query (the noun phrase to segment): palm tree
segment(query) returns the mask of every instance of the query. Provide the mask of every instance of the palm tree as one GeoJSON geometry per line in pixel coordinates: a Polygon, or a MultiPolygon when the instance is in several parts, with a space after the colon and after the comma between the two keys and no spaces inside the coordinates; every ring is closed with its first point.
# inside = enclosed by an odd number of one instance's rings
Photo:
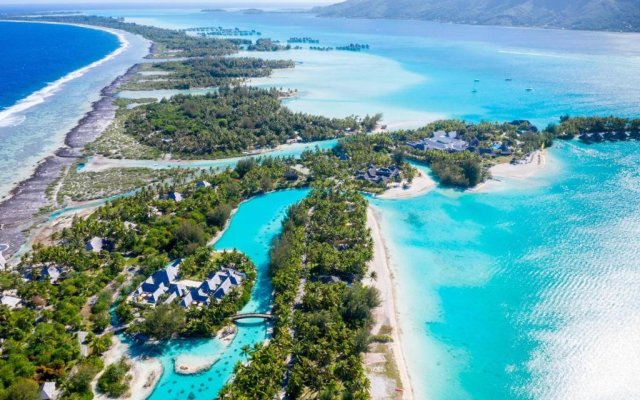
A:
{"type": "Polygon", "coordinates": [[[372,281],[376,281],[378,276],[376,271],[371,271],[369,275],[369,277],[372,281]]]}
{"type": "Polygon", "coordinates": [[[245,357],[248,357],[251,352],[251,347],[248,345],[244,345],[241,350],[241,354],[245,357]]]}

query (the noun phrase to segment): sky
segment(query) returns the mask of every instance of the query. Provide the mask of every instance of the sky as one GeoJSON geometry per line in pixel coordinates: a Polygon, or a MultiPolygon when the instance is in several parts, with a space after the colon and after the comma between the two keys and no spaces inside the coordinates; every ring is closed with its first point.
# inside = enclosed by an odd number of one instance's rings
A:
{"type": "Polygon", "coordinates": [[[152,4],[156,5],[161,4],[165,5],[170,4],[182,5],[189,4],[210,7],[232,7],[253,6],[257,7],[261,6],[288,5],[302,7],[309,7],[321,4],[330,4],[339,2],[342,0],[235,0],[217,1],[195,0],[0,0],[0,5],[16,5],[25,6],[33,4],[44,5],[59,5],[63,4],[84,5],[88,5],[99,4],[104,6],[112,4],[152,4]]]}

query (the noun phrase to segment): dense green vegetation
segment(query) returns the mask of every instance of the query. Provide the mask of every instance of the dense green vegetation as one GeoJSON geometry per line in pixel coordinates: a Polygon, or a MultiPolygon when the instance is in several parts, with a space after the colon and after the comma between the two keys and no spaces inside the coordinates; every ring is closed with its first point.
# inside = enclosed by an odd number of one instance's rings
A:
{"type": "Polygon", "coordinates": [[[345,134],[346,130],[355,131],[363,128],[358,118],[333,119],[293,112],[282,106],[280,98],[282,93],[274,89],[269,90],[243,87],[221,88],[218,93],[201,96],[176,96],[168,100],[135,108],[130,113],[124,124],[125,132],[144,145],[184,158],[208,158],[237,155],[246,150],[274,147],[298,136],[304,141],[311,141],[335,138],[345,134]]]}
{"type": "Polygon", "coordinates": [[[127,393],[128,389],[128,382],[130,379],[128,372],[131,366],[123,359],[117,363],[111,364],[106,368],[104,372],[99,378],[97,384],[97,389],[101,392],[113,398],[121,397],[127,393]]]}
{"type": "Polygon", "coordinates": [[[372,241],[366,225],[366,201],[357,191],[343,187],[322,187],[317,188],[300,204],[290,208],[281,236],[274,242],[271,253],[271,271],[274,288],[274,312],[278,317],[274,337],[268,345],[255,347],[251,353],[249,365],[237,365],[234,381],[222,390],[220,397],[229,399],[250,398],[272,398],[282,389],[292,398],[314,397],[367,399],[369,383],[365,375],[360,354],[367,349],[372,310],[379,302],[377,290],[362,286],[360,282],[366,271],[366,263],[372,258],[372,241]],[[322,277],[331,274],[343,280],[323,284],[322,277]]]}
{"type": "Polygon", "coordinates": [[[134,90],[182,89],[227,86],[247,78],[267,77],[272,73],[273,69],[292,68],[296,65],[292,61],[278,60],[262,60],[257,58],[239,57],[213,57],[209,58],[199,58],[181,61],[166,62],[153,64],[144,71],[160,71],[159,75],[139,75],[125,84],[125,89],[134,90]]]}
{"type": "Polygon", "coordinates": [[[270,52],[287,50],[291,49],[291,45],[283,45],[276,41],[266,38],[259,39],[253,44],[248,45],[246,48],[249,51],[270,52]]]}
{"type": "Polygon", "coordinates": [[[317,8],[315,11],[322,16],[337,17],[405,19],[417,19],[468,24],[549,27],[586,30],[635,31],[640,30],[640,7],[636,0],[611,0],[607,1],[593,0],[461,0],[450,1],[428,0],[350,0],[334,5],[317,8]]]}
{"type": "MultiPolygon", "coordinates": [[[[234,208],[244,199],[267,190],[281,189],[302,184],[302,180],[291,182],[282,177],[289,167],[289,160],[264,159],[243,167],[241,180],[237,171],[230,170],[217,174],[204,174],[196,178],[209,180],[213,187],[197,188],[195,184],[175,181],[172,186],[165,185],[154,188],[146,188],[131,196],[107,203],[86,219],[76,218],[71,226],[53,236],[53,246],[36,245],[22,260],[19,271],[33,278],[24,282],[17,273],[0,273],[0,290],[15,290],[17,296],[23,299],[25,307],[12,310],[0,305],[0,336],[3,356],[0,360],[1,382],[0,395],[25,385],[24,379],[52,380],[58,382],[67,393],[85,393],[87,376],[94,376],[101,368],[97,362],[84,362],[99,356],[111,346],[110,335],[102,333],[108,324],[108,309],[120,286],[124,283],[123,293],[127,294],[150,274],[166,266],[170,259],[186,257],[187,269],[197,275],[195,264],[202,265],[204,270],[232,261],[250,277],[252,267],[241,254],[230,253],[206,262],[201,261],[210,255],[205,243],[225,225],[220,216],[228,215],[228,208],[234,208]],[[89,359],[82,358],[76,333],[83,330],[92,331],[86,340],[90,353],[89,359]],[[63,273],[55,284],[42,276],[43,268],[56,265],[63,273]],[[107,245],[100,253],[86,250],[86,242],[93,237],[101,237],[107,245]],[[185,199],[178,202],[165,199],[170,190],[180,190],[185,199]]],[[[220,309],[213,307],[198,312],[189,310],[182,333],[209,334],[248,299],[251,283],[221,303],[220,309]]],[[[123,306],[117,310],[124,321],[135,316],[134,310],[123,306]]]]}

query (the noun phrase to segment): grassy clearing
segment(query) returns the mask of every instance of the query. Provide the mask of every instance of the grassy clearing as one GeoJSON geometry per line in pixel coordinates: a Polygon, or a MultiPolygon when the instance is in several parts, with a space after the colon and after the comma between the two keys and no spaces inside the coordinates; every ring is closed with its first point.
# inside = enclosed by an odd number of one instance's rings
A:
{"type": "Polygon", "coordinates": [[[161,152],[148,146],[139,143],[132,137],[124,133],[124,119],[125,113],[119,111],[119,114],[111,125],[105,131],[102,135],[93,142],[87,145],[85,151],[86,154],[99,154],[110,158],[121,159],[157,159],[161,157],[161,152]]]}
{"type": "Polygon", "coordinates": [[[141,187],[160,182],[169,179],[179,179],[189,173],[185,169],[178,169],[156,170],[145,168],[116,168],[101,172],[76,172],[74,168],[66,175],[59,191],[57,199],[60,204],[64,203],[66,199],[70,199],[74,201],[84,201],[105,198],[131,191],[141,187]]]}

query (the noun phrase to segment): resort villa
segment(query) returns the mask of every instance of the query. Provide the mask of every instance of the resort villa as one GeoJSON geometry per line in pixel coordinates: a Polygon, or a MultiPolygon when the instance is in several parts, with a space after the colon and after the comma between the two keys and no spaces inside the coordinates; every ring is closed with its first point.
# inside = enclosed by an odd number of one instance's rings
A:
{"type": "Polygon", "coordinates": [[[202,180],[198,182],[197,181],[196,187],[199,188],[207,188],[212,186],[211,183],[210,183],[206,181],[202,180]]]}
{"type": "Polygon", "coordinates": [[[43,400],[54,400],[58,398],[59,394],[59,392],[56,386],[56,382],[45,382],[41,385],[40,392],[40,399],[43,400]]]}
{"type": "Polygon", "coordinates": [[[469,145],[466,141],[458,138],[458,133],[455,131],[450,132],[440,131],[433,132],[433,137],[431,137],[407,143],[409,146],[422,151],[434,150],[438,150],[450,152],[461,152],[468,149],[469,145]]]}
{"type": "Polygon", "coordinates": [[[167,200],[171,200],[177,202],[179,202],[183,200],[183,197],[181,193],[173,191],[172,191],[168,193],[166,197],[167,200]]]}
{"type": "Polygon", "coordinates": [[[113,242],[109,240],[102,238],[98,237],[94,237],[86,243],[85,250],[94,252],[98,253],[103,250],[110,251],[113,249],[113,242]]]}
{"type": "Polygon", "coordinates": [[[22,306],[22,299],[16,296],[5,294],[7,295],[4,295],[0,296],[0,305],[7,306],[10,310],[14,309],[19,308],[22,306]]]}
{"type": "Polygon", "coordinates": [[[394,165],[387,167],[378,168],[371,164],[366,171],[357,171],[355,175],[356,179],[365,180],[372,183],[386,183],[390,180],[394,180],[396,178],[400,175],[400,169],[394,165]]]}
{"type": "Polygon", "coordinates": [[[184,309],[194,305],[208,305],[214,300],[219,301],[231,291],[240,285],[247,276],[243,273],[239,272],[232,268],[223,268],[216,272],[210,274],[208,278],[201,282],[185,279],[179,280],[180,265],[178,260],[166,268],[156,272],[144,281],[130,296],[129,300],[141,304],[154,306],[160,303],[168,304],[177,301],[184,309]]]}
{"type": "Polygon", "coordinates": [[[482,147],[480,142],[476,137],[469,142],[458,138],[461,136],[455,131],[450,132],[440,131],[435,131],[432,137],[405,143],[409,146],[415,149],[423,151],[436,150],[445,151],[450,153],[454,153],[466,151],[477,153],[482,156],[494,157],[505,156],[509,156],[513,155],[512,143],[508,140],[489,143],[482,147]]]}

